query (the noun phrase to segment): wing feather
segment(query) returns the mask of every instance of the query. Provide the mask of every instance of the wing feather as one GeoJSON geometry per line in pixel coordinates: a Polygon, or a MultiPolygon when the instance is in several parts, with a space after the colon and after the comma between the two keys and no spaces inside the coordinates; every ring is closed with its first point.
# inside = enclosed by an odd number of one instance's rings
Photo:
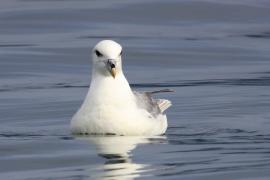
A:
{"type": "Polygon", "coordinates": [[[137,103],[140,108],[146,109],[149,113],[155,117],[160,114],[161,114],[168,108],[172,105],[170,101],[166,99],[156,99],[152,98],[152,95],[156,93],[167,92],[173,92],[172,90],[168,89],[162,89],[162,90],[147,92],[141,92],[133,91],[134,94],[136,98],[137,103]]]}

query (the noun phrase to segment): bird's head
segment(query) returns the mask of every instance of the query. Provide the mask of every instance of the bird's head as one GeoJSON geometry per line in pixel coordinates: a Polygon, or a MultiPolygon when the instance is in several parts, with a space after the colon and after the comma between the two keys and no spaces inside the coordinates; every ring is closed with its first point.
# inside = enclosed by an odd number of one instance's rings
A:
{"type": "Polygon", "coordinates": [[[111,40],[103,40],[98,43],[93,49],[92,53],[93,65],[94,70],[98,73],[106,76],[110,76],[114,78],[116,77],[118,73],[122,71],[122,63],[121,61],[122,49],[121,45],[111,40]]]}

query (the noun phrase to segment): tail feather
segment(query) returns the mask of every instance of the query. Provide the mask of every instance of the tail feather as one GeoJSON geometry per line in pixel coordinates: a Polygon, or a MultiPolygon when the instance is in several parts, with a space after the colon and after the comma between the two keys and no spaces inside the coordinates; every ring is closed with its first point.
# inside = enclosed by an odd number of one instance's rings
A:
{"type": "Polygon", "coordinates": [[[166,99],[158,99],[157,102],[158,106],[161,111],[162,112],[163,112],[167,109],[172,105],[171,101],[170,101],[166,99]]]}

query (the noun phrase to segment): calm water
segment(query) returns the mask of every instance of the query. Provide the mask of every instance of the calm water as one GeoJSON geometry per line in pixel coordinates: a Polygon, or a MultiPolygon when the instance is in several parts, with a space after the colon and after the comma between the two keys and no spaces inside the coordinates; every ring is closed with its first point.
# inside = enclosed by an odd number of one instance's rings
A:
{"type": "Polygon", "coordinates": [[[234,180],[244,179],[268,180],[270,176],[270,22],[270,2],[266,0],[231,0],[227,1],[209,0],[186,1],[188,0],[148,1],[118,0],[114,1],[56,0],[0,0],[0,15],[0,178],[7,180],[62,179],[69,180],[92,179],[137,179],[234,180]],[[90,80],[91,67],[90,50],[100,39],[114,39],[124,46],[124,70],[130,82],[135,89],[144,90],[166,88],[174,89],[175,93],[162,94],[159,96],[173,101],[173,106],[167,111],[169,126],[166,136],[154,137],[75,137],[70,134],[69,127],[70,118],[80,106],[87,91],[90,80]]]}

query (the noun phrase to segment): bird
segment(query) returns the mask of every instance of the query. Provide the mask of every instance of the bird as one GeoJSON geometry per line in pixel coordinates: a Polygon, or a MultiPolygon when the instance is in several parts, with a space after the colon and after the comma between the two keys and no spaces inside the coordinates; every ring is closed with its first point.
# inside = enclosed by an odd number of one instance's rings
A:
{"type": "Polygon", "coordinates": [[[164,111],[172,105],[171,101],[166,99],[154,99],[152,96],[157,93],[164,92],[171,92],[172,90],[168,89],[164,89],[156,91],[142,92],[135,91],[131,89],[130,85],[125,76],[122,67],[122,46],[118,43],[112,40],[102,40],[96,44],[92,51],[92,74],[90,86],[87,94],[81,106],[73,116],[70,125],[72,134],[114,135],[119,136],[136,136],[157,135],[161,135],[165,134],[168,125],[166,115],[164,111]]]}

